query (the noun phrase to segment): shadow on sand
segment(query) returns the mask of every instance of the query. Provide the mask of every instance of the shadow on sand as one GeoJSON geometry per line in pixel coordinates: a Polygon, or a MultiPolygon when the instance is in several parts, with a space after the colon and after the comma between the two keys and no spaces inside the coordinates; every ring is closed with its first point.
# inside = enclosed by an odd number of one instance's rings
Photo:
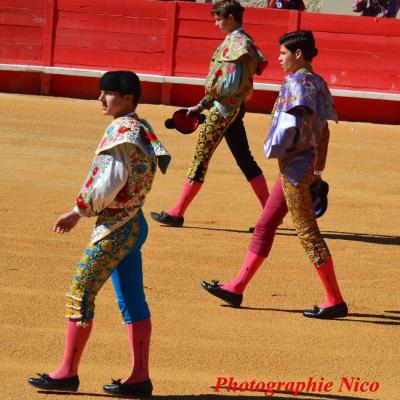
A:
{"type": "MultiPolygon", "coordinates": [[[[349,322],[366,323],[383,325],[398,326],[400,325],[400,317],[396,316],[388,315],[386,314],[400,314],[396,311],[384,311],[385,314],[350,313],[344,318],[329,320],[324,321],[345,322],[349,322]]],[[[274,312],[292,313],[297,314],[302,314],[304,310],[292,309],[267,308],[257,307],[250,307],[243,306],[236,308],[239,310],[269,311],[274,312]]],[[[226,304],[221,304],[222,307],[234,308],[226,304]]]]}
{"type": "MultiPolygon", "coordinates": [[[[336,240],[353,241],[386,245],[400,246],[400,236],[384,235],[362,233],[331,231],[321,231],[324,238],[329,239],[336,240]]],[[[239,233],[251,234],[250,230],[246,230],[223,228],[202,227],[196,226],[183,226],[179,228],[163,225],[159,225],[164,228],[169,229],[186,229],[207,230],[220,232],[239,233]]],[[[278,228],[276,235],[287,236],[297,236],[294,228],[278,228]]]]}

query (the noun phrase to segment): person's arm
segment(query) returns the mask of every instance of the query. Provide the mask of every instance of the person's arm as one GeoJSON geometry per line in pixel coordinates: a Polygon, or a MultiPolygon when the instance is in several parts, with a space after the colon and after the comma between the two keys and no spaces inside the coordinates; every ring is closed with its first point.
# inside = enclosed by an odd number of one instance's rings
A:
{"type": "Polygon", "coordinates": [[[267,158],[281,158],[285,156],[287,152],[294,144],[298,135],[299,129],[301,126],[297,118],[293,114],[285,112],[278,112],[274,117],[268,136],[264,144],[264,151],[267,158]]]}
{"type": "Polygon", "coordinates": [[[289,150],[298,144],[298,140],[302,135],[306,119],[311,111],[307,107],[301,106],[297,106],[285,112],[281,111],[274,117],[268,137],[264,145],[264,150],[267,158],[281,158],[285,156],[289,150]]]}
{"type": "Polygon", "coordinates": [[[102,153],[97,156],[95,160],[95,166],[91,170],[86,181],[81,190],[78,196],[74,210],[82,216],[91,217],[96,215],[111,204],[120,190],[125,186],[128,176],[128,170],[127,161],[129,157],[128,152],[132,145],[125,143],[109,149],[106,153],[102,153]]]}
{"type": "Polygon", "coordinates": [[[56,221],[53,226],[53,232],[58,233],[66,233],[73,229],[79,221],[81,217],[78,213],[73,210],[69,212],[61,215],[56,221]]]}
{"type": "Polygon", "coordinates": [[[130,144],[122,144],[111,149],[106,153],[102,153],[96,156],[91,169],[85,182],[77,198],[75,207],[69,212],[61,215],[56,221],[53,227],[53,231],[57,233],[69,232],[78,222],[81,217],[91,217],[95,216],[112,203],[119,192],[125,186],[128,176],[128,172],[127,163],[130,144]]]}
{"type": "Polygon", "coordinates": [[[223,97],[231,96],[237,94],[240,90],[246,83],[249,84],[249,80],[250,74],[246,69],[248,69],[249,55],[245,55],[235,62],[228,63],[227,68],[227,74],[221,85],[220,90],[220,96],[223,97]]]}
{"type": "Polygon", "coordinates": [[[247,54],[235,61],[227,62],[226,67],[226,74],[215,82],[212,91],[213,96],[209,95],[205,95],[201,101],[195,106],[189,108],[187,114],[197,114],[205,109],[209,109],[213,106],[214,100],[218,100],[222,97],[226,97],[233,96],[239,93],[244,86],[246,81],[250,85],[249,57],[247,54]]]}
{"type": "Polygon", "coordinates": [[[200,101],[197,105],[188,108],[187,115],[192,115],[199,114],[205,109],[209,110],[213,105],[214,99],[210,95],[206,94],[200,101]]]}

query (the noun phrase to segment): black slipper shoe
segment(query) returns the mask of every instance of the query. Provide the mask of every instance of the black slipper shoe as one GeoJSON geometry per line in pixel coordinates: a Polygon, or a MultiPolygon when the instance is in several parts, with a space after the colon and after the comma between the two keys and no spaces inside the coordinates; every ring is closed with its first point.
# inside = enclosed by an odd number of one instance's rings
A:
{"type": "Polygon", "coordinates": [[[202,287],[206,290],[211,294],[223,300],[227,303],[233,307],[240,307],[243,298],[243,294],[237,294],[223,289],[217,280],[212,280],[211,283],[204,281],[201,282],[202,287]]]}
{"type": "Polygon", "coordinates": [[[112,384],[107,384],[103,386],[103,391],[109,394],[130,396],[137,397],[150,397],[152,394],[153,386],[151,380],[149,379],[145,381],[134,383],[128,384],[130,383],[121,383],[121,379],[117,380],[112,380],[112,384]]]}
{"type": "Polygon", "coordinates": [[[167,213],[168,212],[162,211],[159,213],[155,212],[151,212],[150,215],[152,219],[162,224],[171,226],[176,227],[180,227],[183,225],[184,221],[184,217],[180,216],[172,216],[167,213]]]}
{"type": "Polygon", "coordinates": [[[46,390],[51,390],[68,391],[77,392],[80,383],[78,376],[70,377],[71,378],[55,379],[51,378],[48,374],[38,374],[40,378],[29,378],[28,383],[38,388],[46,390]]]}
{"type": "Polygon", "coordinates": [[[333,306],[324,308],[320,308],[315,305],[313,310],[308,310],[303,312],[304,316],[309,318],[324,319],[328,319],[343,318],[348,315],[348,308],[346,302],[333,306]]]}

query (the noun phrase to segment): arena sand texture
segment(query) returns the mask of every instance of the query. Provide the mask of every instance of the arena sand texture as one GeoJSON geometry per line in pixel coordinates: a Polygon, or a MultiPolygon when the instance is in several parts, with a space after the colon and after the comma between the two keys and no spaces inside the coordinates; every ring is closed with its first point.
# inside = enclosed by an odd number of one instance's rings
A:
{"type": "MultiPolygon", "coordinates": [[[[161,226],[150,219],[149,211],[169,208],[180,191],[196,139],[196,134],[184,136],[164,128],[164,122],[176,108],[159,105],[139,105],[139,116],[149,120],[174,158],[167,175],[158,174],[144,208],[149,225],[149,237],[143,250],[146,293],[153,317],[153,334],[151,352],[151,374],[156,399],[228,399],[234,396],[264,398],[263,393],[213,391],[219,377],[232,377],[239,382],[302,381],[333,382],[327,393],[303,393],[296,397],[282,390],[272,398],[312,400],[399,400],[399,337],[400,315],[399,282],[399,127],[343,122],[331,125],[330,151],[324,178],[330,183],[329,210],[320,221],[320,227],[331,249],[340,283],[351,312],[346,319],[333,321],[308,320],[300,312],[323,300],[323,289],[295,234],[289,216],[278,230],[272,252],[246,291],[242,309],[232,309],[200,288],[200,280],[217,278],[222,281],[231,278],[239,269],[251,237],[247,229],[254,224],[262,209],[236,166],[224,141],[216,152],[204,188],[187,213],[185,226],[179,229],[161,226]],[[340,388],[343,377],[354,382],[379,382],[379,389],[373,393],[340,388]]],[[[70,210],[90,165],[96,145],[110,119],[101,115],[98,101],[0,94],[1,242],[1,379],[0,399],[7,400],[106,398],[101,385],[128,374],[130,366],[126,331],[119,314],[110,281],[98,295],[94,328],[80,368],[81,388],[77,395],[39,392],[26,383],[27,377],[56,368],[62,356],[66,321],[63,316],[65,297],[76,263],[88,241],[94,220],[84,219],[71,234],[55,235],[51,228],[58,215],[70,210]]],[[[252,150],[271,183],[278,172],[276,162],[264,159],[262,145],[270,117],[262,114],[246,114],[245,121],[252,150]]]]}

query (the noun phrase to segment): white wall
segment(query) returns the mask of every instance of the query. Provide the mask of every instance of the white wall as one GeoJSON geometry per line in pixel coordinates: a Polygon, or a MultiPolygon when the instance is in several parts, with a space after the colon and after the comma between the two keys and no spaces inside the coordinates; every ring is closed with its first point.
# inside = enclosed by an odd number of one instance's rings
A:
{"type": "Polygon", "coordinates": [[[324,13],[341,14],[352,15],[356,16],[360,14],[352,12],[352,6],[353,0],[320,0],[321,2],[321,12],[324,13]]]}

